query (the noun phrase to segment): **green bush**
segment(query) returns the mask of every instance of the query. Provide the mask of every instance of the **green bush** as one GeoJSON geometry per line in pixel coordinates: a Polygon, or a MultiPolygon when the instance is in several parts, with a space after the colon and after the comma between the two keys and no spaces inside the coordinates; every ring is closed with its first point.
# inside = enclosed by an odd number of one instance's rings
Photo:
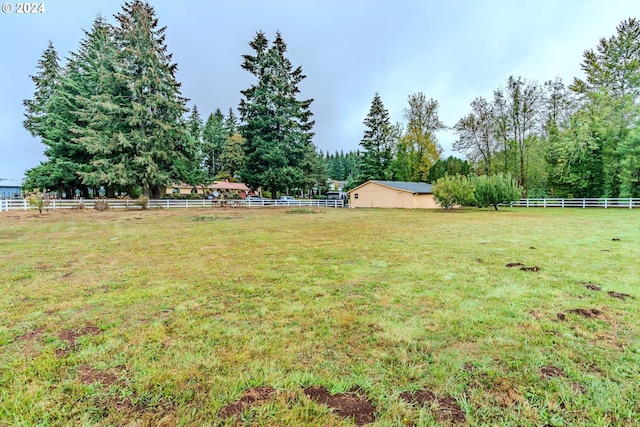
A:
{"type": "Polygon", "coordinates": [[[433,187],[434,200],[443,208],[448,211],[455,206],[473,205],[475,202],[473,181],[465,176],[457,175],[445,176],[437,180],[433,187]]]}
{"type": "Polygon", "coordinates": [[[522,195],[522,189],[514,178],[509,174],[498,174],[490,176],[481,176],[476,178],[474,183],[475,191],[475,199],[478,206],[481,207],[493,206],[496,211],[499,204],[509,204],[520,199],[522,195]]]}

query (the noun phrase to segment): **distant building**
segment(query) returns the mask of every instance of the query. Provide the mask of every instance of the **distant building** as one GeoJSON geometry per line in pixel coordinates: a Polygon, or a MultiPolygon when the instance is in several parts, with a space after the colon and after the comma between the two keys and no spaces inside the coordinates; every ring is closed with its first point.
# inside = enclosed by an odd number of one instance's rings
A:
{"type": "Polygon", "coordinates": [[[338,180],[328,179],[327,182],[327,186],[328,190],[333,191],[343,191],[344,186],[346,185],[347,181],[342,181],[338,180]]]}
{"type": "Polygon", "coordinates": [[[0,179],[0,199],[19,199],[23,197],[22,183],[16,180],[0,179]]]}
{"type": "Polygon", "coordinates": [[[237,196],[238,197],[243,198],[250,193],[250,189],[243,183],[238,183],[230,182],[226,179],[221,181],[216,181],[208,185],[199,185],[193,186],[186,184],[174,184],[171,186],[164,189],[164,194],[182,194],[180,195],[196,194],[207,195],[216,193],[222,196],[227,197],[237,196]]]}
{"type": "Polygon", "coordinates": [[[427,183],[415,182],[402,182],[392,181],[370,180],[348,192],[349,198],[349,207],[354,208],[370,207],[377,208],[431,209],[439,207],[436,203],[433,197],[433,190],[431,185],[427,183]]]}

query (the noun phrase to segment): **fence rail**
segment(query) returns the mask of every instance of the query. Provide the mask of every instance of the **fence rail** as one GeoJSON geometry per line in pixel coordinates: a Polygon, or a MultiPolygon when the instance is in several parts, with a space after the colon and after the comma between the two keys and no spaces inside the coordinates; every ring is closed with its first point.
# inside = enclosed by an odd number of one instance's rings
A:
{"type": "MultiPolygon", "coordinates": [[[[316,207],[341,208],[346,207],[343,200],[219,200],[197,199],[156,199],[149,201],[148,207],[153,209],[190,208],[223,207],[316,207]]],[[[68,200],[63,199],[49,199],[42,210],[73,209],[94,209],[96,202],[106,200],[102,199],[68,200]]],[[[24,199],[0,199],[0,212],[21,210],[25,211],[34,208],[24,199]]],[[[109,209],[141,209],[141,206],[137,205],[135,200],[107,199],[109,209]]]]}
{"type": "Polygon", "coordinates": [[[511,207],[538,207],[549,208],[553,207],[568,208],[626,208],[631,209],[636,208],[640,208],[640,198],[574,198],[570,199],[558,198],[530,198],[528,199],[521,199],[517,202],[511,203],[511,207]]]}

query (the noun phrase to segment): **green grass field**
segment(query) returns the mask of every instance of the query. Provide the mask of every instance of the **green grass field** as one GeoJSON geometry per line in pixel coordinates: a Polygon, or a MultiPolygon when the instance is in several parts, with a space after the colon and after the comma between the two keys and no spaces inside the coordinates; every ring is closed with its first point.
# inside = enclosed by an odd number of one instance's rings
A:
{"type": "Polygon", "coordinates": [[[442,211],[266,209],[183,209],[154,211],[9,212],[0,215],[0,426],[98,425],[131,426],[276,425],[343,426],[369,423],[373,426],[420,426],[453,424],[533,426],[556,425],[640,425],[640,210],[527,209],[442,211]],[[315,398],[314,392],[325,393],[341,403],[315,398]],[[355,406],[367,413],[362,417],[349,415],[355,406]]]}

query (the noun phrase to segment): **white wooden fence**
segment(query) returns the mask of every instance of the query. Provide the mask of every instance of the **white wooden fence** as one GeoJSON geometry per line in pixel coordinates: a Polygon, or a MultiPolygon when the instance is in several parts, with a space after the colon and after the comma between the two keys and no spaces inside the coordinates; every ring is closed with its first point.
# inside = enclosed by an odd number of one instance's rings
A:
{"type": "MultiPolygon", "coordinates": [[[[285,206],[296,207],[318,207],[341,208],[345,207],[344,201],[340,200],[270,200],[266,199],[260,200],[228,200],[220,201],[204,199],[157,199],[149,201],[148,207],[152,209],[191,208],[224,207],[281,207],[285,206]]],[[[49,199],[42,210],[71,209],[94,209],[94,205],[99,200],[93,199],[77,200],[55,199],[49,199]]],[[[6,199],[0,199],[0,212],[15,210],[25,210],[33,209],[26,200],[6,199]]],[[[141,209],[135,200],[107,199],[109,209],[141,209]]]]}
{"type": "Polygon", "coordinates": [[[568,208],[572,207],[583,208],[626,208],[630,209],[635,208],[640,208],[640,198],[573,198],[569,199],[559,198],[529,198],[527,199],[521,199],[517,202],[511,204],[512,207],[538,207],[549,208],[553,207],[568,208]]]}

